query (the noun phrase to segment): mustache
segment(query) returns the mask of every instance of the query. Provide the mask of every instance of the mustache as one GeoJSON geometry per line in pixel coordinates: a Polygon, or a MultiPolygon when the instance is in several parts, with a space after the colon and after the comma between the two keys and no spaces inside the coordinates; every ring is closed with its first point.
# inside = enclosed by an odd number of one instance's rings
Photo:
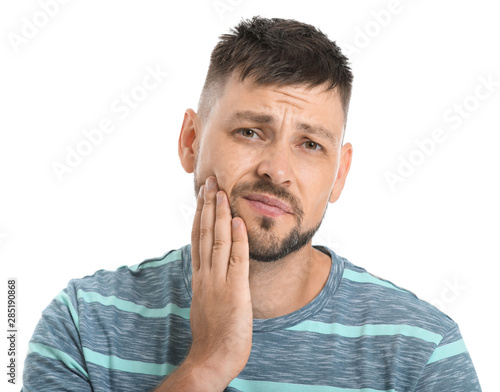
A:
{"type": "Polygon", "coordinates": [[[296,218],[300,224],[302,221],[304,213],[300,200],[285,188],[277,186],[270,182],[265,180],[259,180],[254,183],[242,183],[235,186],[230,193],[230,199],[231,205],[238,198],[250,193],[266,193],[273,196],[282,201],[290,205],[296,218]]]}

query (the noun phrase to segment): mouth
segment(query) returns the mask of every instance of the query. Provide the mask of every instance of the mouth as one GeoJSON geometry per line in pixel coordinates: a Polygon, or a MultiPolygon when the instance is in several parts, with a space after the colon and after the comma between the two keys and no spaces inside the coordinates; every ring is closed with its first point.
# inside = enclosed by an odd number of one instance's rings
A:
{"type": "Polygon", "coordinates": [[[255,210],[261,214],[271,217],[277,217],[286,214],[293,214],[293,209],[287,204],[273,197],[261,194],[251,194],[243,197],[251,206],[255,210]]]}

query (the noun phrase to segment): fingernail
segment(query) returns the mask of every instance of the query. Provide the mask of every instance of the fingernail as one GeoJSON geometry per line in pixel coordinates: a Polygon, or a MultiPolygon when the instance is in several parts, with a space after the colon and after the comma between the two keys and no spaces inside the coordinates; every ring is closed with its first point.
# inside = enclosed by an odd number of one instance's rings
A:
{"type": "Polygon", "coordinates": [[[199,190],[198,197],[198,198],[202,198],[204,195],[204,185],[202,185],[199,190]]]}
{"type": "Polygon", "coordinates": [[[222,192],[218,192],[217,195],[217,205],[220,205],[223,199],[223,194],[222,192]]]}
{"type": "Polygon", "coordinates": [[[208,177],[206,181],[206,186],[207,190],[212,190],[215,186],[215,181],[213,177],[208,177]]]}
{"type": "Polygon", "coordinates": [[[233,219],[232,221],[232,225],[233,229],[237,229],[235,228],[239,227],[240,223],[240,220],[238,219],[233,219]]]}

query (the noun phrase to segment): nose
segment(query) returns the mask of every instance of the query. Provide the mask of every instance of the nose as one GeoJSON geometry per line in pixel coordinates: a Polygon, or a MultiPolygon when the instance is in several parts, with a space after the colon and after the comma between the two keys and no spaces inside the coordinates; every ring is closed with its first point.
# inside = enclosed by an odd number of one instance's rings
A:
{"type": "Polygon", "coordinates": [[[290,147],[284,141],[270,143],[265,149],[264,149],[257,168],[257,172],[260,177],[271,181],[275,184],[287,187],[291,184],[291,179],[293,170],[292,165],[290,147]]]}

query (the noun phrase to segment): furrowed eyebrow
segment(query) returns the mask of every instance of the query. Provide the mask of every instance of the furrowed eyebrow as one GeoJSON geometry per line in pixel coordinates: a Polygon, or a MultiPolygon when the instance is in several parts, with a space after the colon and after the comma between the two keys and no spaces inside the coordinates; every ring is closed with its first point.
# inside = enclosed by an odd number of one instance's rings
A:
{"type": "Polygon", "coordinates": [[[255,112],[251,111],[236,111],[228,120],[229,122],[234,121],[247,121],[259,123],[268,124],[274,122],[274,118],[270,115],[255,112]]]}
{"type": "Polygon", "coordinates": [[[318,127],[312,126],[306,123],[300,123],[297,125],[297,129],[301,130],[308,134],[313,135],[326,139],[333,144],[337,144],[337,139],[331,132],[326,129],[322,127],[318,127]]]}
{"type": "MultiPolygon", "coordinates": [[[[247,110],[248,111],[237,111],[230,116],[227,121],[229,123],[236,121],[247,121],[260,124],[271,124],[276,121],[274,117],[270,115],[247,110]]],[[[328,130],[320,126],[313,126],[309,124],[305,123],[297,123],[297,129],[314,136],[320,137],[327,140],[331,143],[336,145],[338,142],[336,137],[328,130]]]]}

